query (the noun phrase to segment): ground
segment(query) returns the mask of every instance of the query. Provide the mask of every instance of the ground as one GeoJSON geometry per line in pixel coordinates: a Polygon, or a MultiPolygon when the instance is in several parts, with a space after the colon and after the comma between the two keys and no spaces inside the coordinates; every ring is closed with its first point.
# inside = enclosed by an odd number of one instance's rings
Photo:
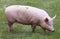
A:
{"type": "Polygon", "coordinates": [[[60,39],[60,0],[0,0],[0,39],[60,39]],[[39,26],[36,27],[35,32],[36,33],[32,33],[31,25],[24,25],[15,23],[13,26],[14,31],[13,32],[9,32],[8,29],[7,21],[4,14],[4,6],[9,6],[10,5],[27,5],[35,7],[42,9],[43,9],[48,12],[48,15],[49,13],[50,17],[53,17],[56,13],[57,16],[55,20],[53,26],[54,24],[55,32],[51,33],[53,32],[48,32],[48,30],[45,34],[43,31],[39,26]]]}

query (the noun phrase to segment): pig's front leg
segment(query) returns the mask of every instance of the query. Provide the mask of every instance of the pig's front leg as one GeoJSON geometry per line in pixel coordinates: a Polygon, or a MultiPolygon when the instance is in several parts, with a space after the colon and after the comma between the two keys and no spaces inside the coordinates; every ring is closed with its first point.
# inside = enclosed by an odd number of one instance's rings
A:
{"type": "Polygon", "coordinates": [[[36,25],[33,24],[31,27],[32,27],[32,32],[35,32],[36,25]]]}

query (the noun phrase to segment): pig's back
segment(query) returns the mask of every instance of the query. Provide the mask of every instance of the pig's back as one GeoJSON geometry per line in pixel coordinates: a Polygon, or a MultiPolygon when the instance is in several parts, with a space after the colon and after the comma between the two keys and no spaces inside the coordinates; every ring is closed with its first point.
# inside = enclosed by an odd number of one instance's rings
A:
{"type": "Polygon", "coordinates": [[[31,22],[32,19],[37,19],[33,21],[41,20],[42,18],[42,20],[46,17],[48,17],[48,13],[47,15],[46,12],[44,10],[33,7],[27,6],[15,5],[11,6],[10,6],[5,9],[6,14],[5,12],[6,15],[7,13],[9,17],[9,15],[13,18],[14,18],[19,21],[27,22],[27,24],[29,20],[31,22]]]}

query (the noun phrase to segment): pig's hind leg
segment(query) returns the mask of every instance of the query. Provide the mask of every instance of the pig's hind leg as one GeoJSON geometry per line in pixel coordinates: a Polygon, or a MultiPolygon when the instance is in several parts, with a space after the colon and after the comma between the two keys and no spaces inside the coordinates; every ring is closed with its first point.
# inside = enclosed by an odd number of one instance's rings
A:
{"type": "Polygon", "coordinates": [[[10,32],[13,31],[13,25],[12,27],[13,23],[12,22],[8,22],[8,28],[10,32]]]}

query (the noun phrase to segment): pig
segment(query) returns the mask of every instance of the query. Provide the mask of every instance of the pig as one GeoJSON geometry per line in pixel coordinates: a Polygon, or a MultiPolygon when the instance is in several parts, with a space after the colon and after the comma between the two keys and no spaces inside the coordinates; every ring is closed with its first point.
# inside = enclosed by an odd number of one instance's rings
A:
{"type": "Polygon", "coordinates": [[[5,16],[7,20],[8,24],[8,27],[9,31],[12,31],[13,29],[12,25],[15,23],[18,23],[26,25],[31,25],[32,29],[32,32],[36,32],[35,31],[36,26],[40,26],[44,31],[49,30],[47,31],[54,32],[55,31],[53,25],[53,21],[55,20],[56,16],[55,14],[55,16],[51,18],[45,10],[34,7],[30,6],[22,5],[12,5],[5,8],[5,16]]]}

